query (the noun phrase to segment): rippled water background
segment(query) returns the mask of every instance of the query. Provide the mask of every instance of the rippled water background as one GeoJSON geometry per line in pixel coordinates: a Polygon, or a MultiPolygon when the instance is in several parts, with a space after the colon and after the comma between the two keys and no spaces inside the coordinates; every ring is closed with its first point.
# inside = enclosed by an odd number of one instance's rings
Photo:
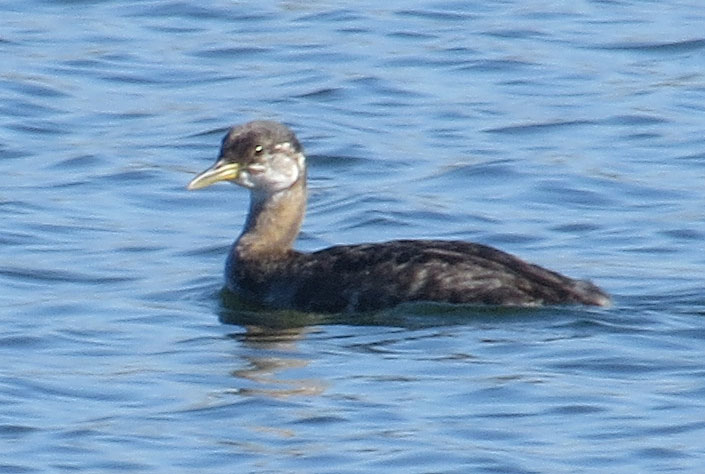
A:
{"type": "Polygon", "coordinates": [[[705,463],[705,32],[705,12],[700,1],[311,2],[43,1],[7,0],[0,3],[0,404],[0,472],[314,472],[325,473],[380,472],[701,472],[705,463]],[[214,160],[225,126],[257,118],[284,120],[297,131],[309,154],[311,201],[299,248],[313,249],[334,244],[407,237],[462,238],[494,245],[573,276],[590,278],[614,295],[614,307],[508,310],[414,306],[363,317],[333,318],[248,312],[225,306],[219,295],[225,251],[239,231],[248,204],[245,191],[224,184],[196,194],[184,191],[187,180],[214,160]]]}

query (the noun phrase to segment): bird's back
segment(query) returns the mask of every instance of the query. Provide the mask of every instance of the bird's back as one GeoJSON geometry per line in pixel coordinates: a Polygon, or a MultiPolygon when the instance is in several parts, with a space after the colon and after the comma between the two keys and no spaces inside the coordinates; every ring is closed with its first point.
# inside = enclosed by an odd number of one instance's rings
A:
{"type": "Polygon", "coordinates": [[[290,252],[286,257],[252,261],[232,261],[228,271],[228,286],[249,299],[273,307],[326,312],[363,311],[379,309],[410,301],[426,301],[527,306],[567,303],[607,305],[610,298],[590,282],[571,279],[488,246],[459,241],[399,240],[382,243],[337,246],[311,253],[290,252]]]}

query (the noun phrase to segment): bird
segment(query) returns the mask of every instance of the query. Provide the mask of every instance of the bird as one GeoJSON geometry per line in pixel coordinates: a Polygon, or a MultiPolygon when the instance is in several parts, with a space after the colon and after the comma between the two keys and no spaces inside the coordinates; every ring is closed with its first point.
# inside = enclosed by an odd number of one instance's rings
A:
{"type": "Polygon", "coordinates": [[[249,211],[242,232],[229,250],[225,267],[225,287],[240,298],[261,308],[322,313],[345,313],[384,310],[403,303],[428,302],[525,307],[565,304],[608,306],[611,298],[590,281],[572,279],[487,245],[455,240],[403,240],[335,246],[312,252],[297,251],[293,247],[302,225],[307,203],[307,162],[302,145],[289,127],[277,121],[257,120],[230,128],[222,141],[218,158],[212,166],[195,176],[187,185],[187,190],[196,190],[227,180],[250,191],[249,211]]]}

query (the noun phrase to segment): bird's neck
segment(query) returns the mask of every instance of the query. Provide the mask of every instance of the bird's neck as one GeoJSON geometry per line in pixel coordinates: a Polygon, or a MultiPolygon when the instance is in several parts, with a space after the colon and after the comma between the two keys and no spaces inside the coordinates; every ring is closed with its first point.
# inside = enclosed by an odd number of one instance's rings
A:
{"type": "Polygon", "coordinates": [[[247,259],[252,258],[258,259],[283,255],[289,252],[298,234],[305,214],[307,195],[305,174],[295,184],[284,190],[271,193],[252,190],[249,213],[242,233],[235,244],[234,249],[238,257],[247,259]]]}

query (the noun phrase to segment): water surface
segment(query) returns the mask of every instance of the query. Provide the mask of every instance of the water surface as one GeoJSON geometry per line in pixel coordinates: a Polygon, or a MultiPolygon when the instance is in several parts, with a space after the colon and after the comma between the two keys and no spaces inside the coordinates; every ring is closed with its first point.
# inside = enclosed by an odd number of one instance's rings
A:
{"type": "Polygon", "coordinates": [[[520,472],[700,472],[705,461],[704,283],[705,183],[705,14],[698,2],[601,1],[559,2],[268,2],[260,3],[148,1],[7,1],[0,4],[0,170],[4,178],[0,197],[0,472],[520,472]],[[247,207],[246,191],[224,184],[199,193],[186,193],[184,184],[213,161],[226,126],[258,118],[281,120],[295,128],[310,157],[310,206],[298,247],[307,251],[334,244],[406,238],[466,239],[493,245],[572,276],[592,279],[615,297],[612,308],[556,308],[522,310],[415,305],[375,314],[347,317],[258,312],[224,305],[220,293],[224,255],[240,229],[247,207]]]}

